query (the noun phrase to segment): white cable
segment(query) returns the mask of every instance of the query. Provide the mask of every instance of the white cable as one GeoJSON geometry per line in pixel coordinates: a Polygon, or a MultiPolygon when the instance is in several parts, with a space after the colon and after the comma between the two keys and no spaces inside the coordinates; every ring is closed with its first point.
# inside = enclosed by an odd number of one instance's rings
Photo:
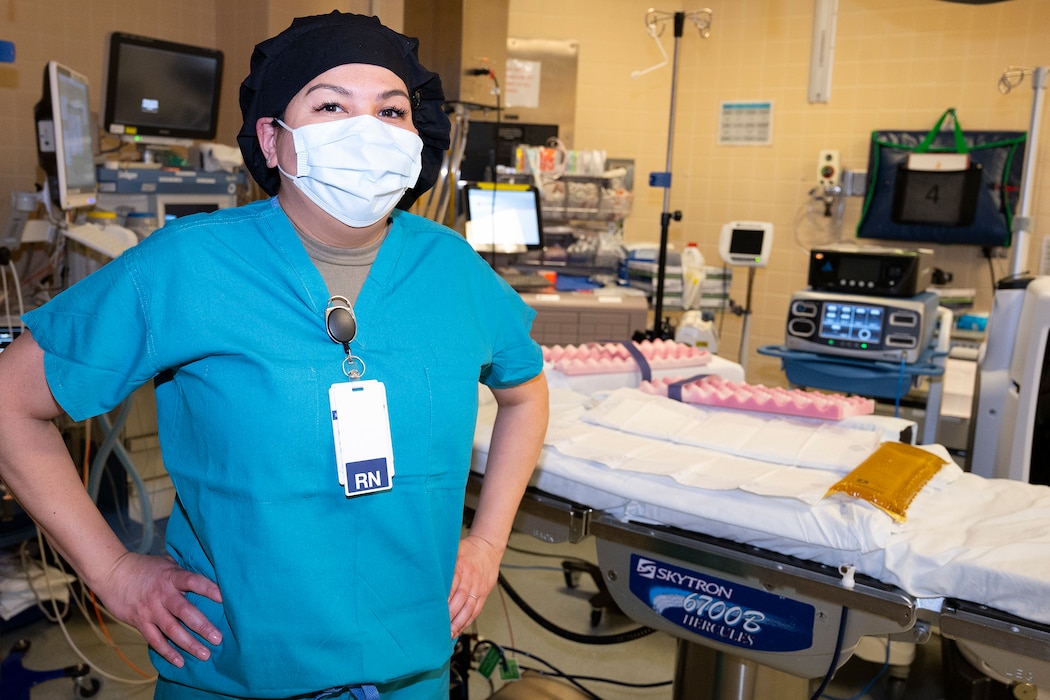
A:
{"type": "Polygon", "coordinates": [[[830,195],[833,199],[829,208],[824,196],[819,196],[816,188],[809,191],[807,198],[799,207],[794,220],[794,235],[796,244],[802,249],[808,251],[815,245],[824,245],[836,242],[841,236],[846,200],[846,196],[839,194],[830,195]],[[823,236],[823,240],[811,241],[804,241],[800,235],[803,221],[823,236]],[[830,212],[830,216],[825,216],[825,212],[830,212]]]}
{"type": "MultiPolygon", "coordinates": [[[[25,311],[24,302],[22,294],[21,283],[16,267],[12,261],[8,266],[12,276],[18,304],[18,316],[20,329],[23,334],[26,328],[23,318],[25,311]]],[[[10,327],[10,310],[8,306],[6,276],[5,275],[4,283],[5,309],[8,320],[8,324],[10,327]]]]}
{"type": "MultiPolygon", "coordinates": [[[[27,541],[23,542],[19,550],[22,569],[26,577],[27,585],[35,597],[38,608],[47,620],[54,623],[68,612],[68,600],[65,604],[65,609],[59,610],[57,601],[53,591],[50,570],[41,555],[40,567],[41,573],[47,586],[51,610],[47,609],[44,605],[44,600],[34,584],[29,568],[31,561],[26,549],[27,541]]],[[[40,540],[38,527],[38,546],[42,546],[40,540]]]]}
{"type": "MultiPolygon", "coordinates": [[[[43,600],[33,584],[28,572],[25,562],[27,558],[23,550],[23,567],[32,590],[38,601],[38,607],[48,619],[58,624],[69,647],[78,658],[90,667],[93,673],[115,682],[131,685],[144,685],[155,683],[157,676],[134,679],[125,678],[103,671],[82,652],[73,639],[63,620],[66,611],[59,612],[55,597],[55,589],[45,557],[46,550],[56,551],[49,541],[46,542],[42,531],[38,526],[37,531],[38,546],[41,552],[40,566],[43,572],[49,598],[55,613],[53,618],[43,604],[43,600]]],[[[67,586],[70,598],[76,602],[88,625],[103,642],[112,649],[116,648],[117,644],[100,633],[83,604],[74,594],[69,584],[62,584],[67,586]]],[[[121,623],[125,627],[138,633],[137,630],[121,623]]],[[[55,558],[61,568],[60,559],[55,558]]],[[[62,573],[66,573],[63,569],[59,568],[62,573]]],[[[100,604],[99,609],[105,609],[100,604]]],[[[107,617],[111,615],[107,610],[107,617]]]]}
{"type": "Polygon", "coordinates": [[[7,268],[11,266],[9,262],[7,265],[0,266],[0,280],[2,280],[3,296],[5,312],[5,325],[10,328],[10,304],[7,280],[7,268]]]}

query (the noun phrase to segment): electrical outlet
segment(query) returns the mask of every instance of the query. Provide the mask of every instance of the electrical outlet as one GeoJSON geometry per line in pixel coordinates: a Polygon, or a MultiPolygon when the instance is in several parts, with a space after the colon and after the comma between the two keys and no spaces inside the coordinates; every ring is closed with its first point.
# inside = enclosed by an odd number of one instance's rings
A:
{"type": "Polygon", "coordinates": [[[817,182],[819,188],[823,191],[827,191],[828,188],[841,186],[841,170],[839,160],[839,151],[835,150],[821,150],[818,159],[817,182]]]}

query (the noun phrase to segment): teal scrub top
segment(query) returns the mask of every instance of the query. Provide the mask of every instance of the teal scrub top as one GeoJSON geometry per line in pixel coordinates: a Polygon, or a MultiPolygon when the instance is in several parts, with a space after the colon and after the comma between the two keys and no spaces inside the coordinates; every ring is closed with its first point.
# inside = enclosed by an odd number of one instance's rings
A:
{"type": "Polygon", "coordinates": [[[45,353],[46,378],[57,402],[76,420],[109,411],[143,383],[154,380],[162,455],[178,495],[167,531],[167,549],[182,566],[217,581],[224,597],[221,605],[190,595],[225,638],[207,662],[189,658],[181,670],[153,655],[161,676],[189,687],[240,697],[286,697],[338,685],[385,682],[442,667],[452,652],[447,598],[454,568],[477,409],[478,381],[496,388],[516,386],[537,376],[543,367],[540,350],[528,335],[534,313],[456,233],[426,219],[398,211],[354,307],[359,329],[351,350],[367,364],[365,377],[386,384],[396,473],[392,490],[348,498],[338,483],[328,397],[329,385],[345,381],[343,347],[329,340],[323,323],[329,292],[278,203],[273,199],[178,221],[165,227],[24,319],[45,353]]]}

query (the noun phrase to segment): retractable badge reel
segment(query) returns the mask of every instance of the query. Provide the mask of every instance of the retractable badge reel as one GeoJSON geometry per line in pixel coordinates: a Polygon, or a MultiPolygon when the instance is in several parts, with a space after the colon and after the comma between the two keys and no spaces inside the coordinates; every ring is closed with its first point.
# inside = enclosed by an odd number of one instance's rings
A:
{"type": "Polygon", "coordinates": [[[342,345],[346,354],[343,364],[343,371],[349,379],[356,380],[362,377],[366,369],[362,359],[353,355],[350,348],[350,343],[356,338],[357,326],[356,318],[349,300],[341,296],[333,296],[329,300],[325,313],[325,324],[328,335],[332,341],[342,345]]]}
{"type": "Polygon", "coordinates": [[[332,296],[324,313],[326,330],[332,341],[343,346],[345,354],[342,367],[344,373],[350,381],[333,384],[329,391],[338,477],[347,497],[362,495],[391,489],[394,466],[388,409],[384,383],[374,380],[361,380],[366,370],[363,360],[352,353],[350,345],[357,333],[357,323],[350,300],[340,296],[332,296]]]}

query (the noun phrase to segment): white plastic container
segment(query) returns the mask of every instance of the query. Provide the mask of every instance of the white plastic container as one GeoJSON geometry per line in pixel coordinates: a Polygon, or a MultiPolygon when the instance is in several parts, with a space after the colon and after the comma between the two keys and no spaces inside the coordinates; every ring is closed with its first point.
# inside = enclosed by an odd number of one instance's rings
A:
{"type": "Polygon", "coordinates": [[[134,232],[140,241],[155,231],[157,227],[157,220],[156,215],[151,212],[130,212],[127,217],[125,226],[134,232]]]}
{"type": "Polygon", "coordinates": [[[676,330],[675,338],[676,342],[685,344],[717,354],[719,345],[717,332],[713,321],[704,319],[701,311],[695,310],[685,311],[676,330]]]}
{"type": "Polygon", "coordinates": [[[705,264],[704,258],[696,243],[690,242],[681,253],[681,259],[683,286],[682,308],[687,310],[700,309],[701,293],[705,276],[704,268],[705,264]]]}

